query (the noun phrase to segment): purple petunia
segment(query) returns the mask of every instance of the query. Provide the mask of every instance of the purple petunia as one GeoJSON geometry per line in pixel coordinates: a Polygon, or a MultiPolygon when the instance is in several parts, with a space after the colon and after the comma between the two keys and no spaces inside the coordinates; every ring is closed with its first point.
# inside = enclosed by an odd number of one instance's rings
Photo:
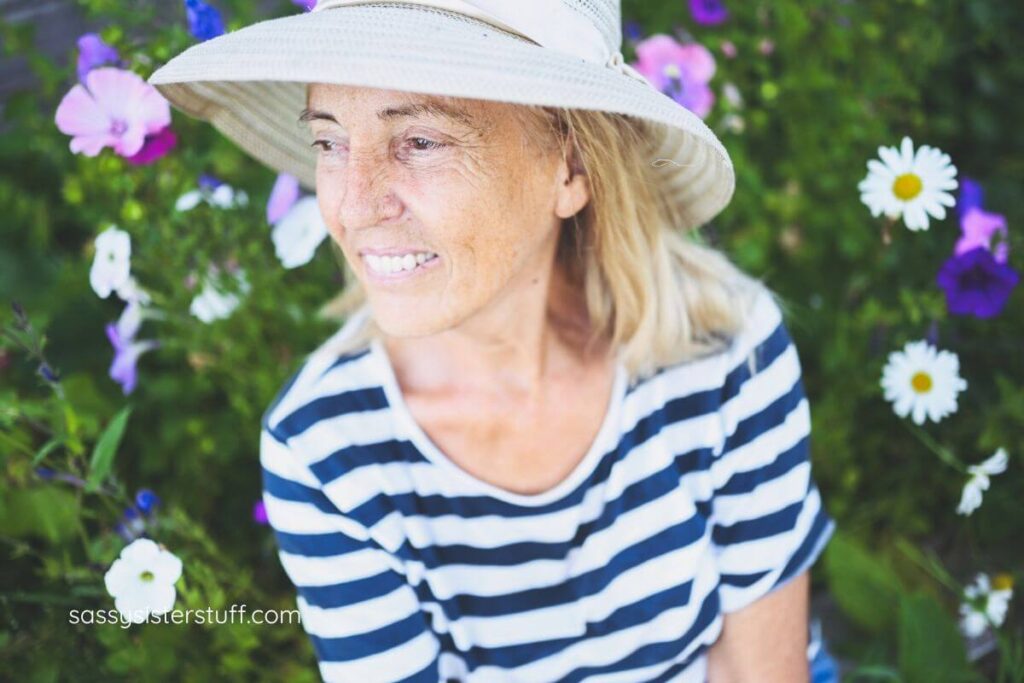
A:
{"type": "Polygon", "coordinates": [[[252,519],[258,524],[264,525],[268,524],[268,519],[264,502],[262,500],[258,500],[252,507],[252,519]]]}
{"type": "Polygon", "coordinates": [[[220,12],[214,7],[199,0],[184,0],[189,28],[192,35],[202,41],[217,37],[225,32],[224,25],[220,12]]]}
{"type": "Polygon", "coordinates": [[[961,222],[969,210],[975,208],[980,209],[983,204],[983,190],[980,184],[972,178],[962,176],[957,206],[961,222]]]}
{"type": "Polygon", "coordinates": [[[311,11],[315,6],[317,4],[317,0],[292,0],[293,4],[307,11],[311,11]]]}
{"type": "Polygon", "coordinates": [[[695,22],[702,25],[715,25],[720,24],[727,20],[729,16],[728,11],[721,0],[690,0],[690,12],[695,22]]]}
{"type": "Polygon", "coordinates": [[[1019,274],[1007,264],[997,262],[992,253],[985,247],[977,247],[959,255],[955,255],[946,261],[937,276],[936,282],[946,292],[947,306],[950,313],[956,315],[972,315],[979,318],[991,318],[1001,312],[1011,292],[1019,281],[1019,274]]]}
{"type": "Polygon", "coordinates": [[[77,41],[78,52],[77,67],[77,73],[79,81],[84,83],[88,72],[95,68],[110,64],[118,66],[125,66],[119,58],[117,50],[103,41],[97,33],[86,33],[79,37],[77,41]]]}

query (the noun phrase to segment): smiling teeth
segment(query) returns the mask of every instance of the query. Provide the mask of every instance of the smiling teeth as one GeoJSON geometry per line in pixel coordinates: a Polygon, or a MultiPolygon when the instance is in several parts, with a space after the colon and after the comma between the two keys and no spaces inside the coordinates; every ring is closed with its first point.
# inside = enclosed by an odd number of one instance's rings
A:
{"type": "Polygon", "coordinates": [[[364,257],[370,268],[375,272],[382,274],[390,274],[408,270],[412,270],[419,265],[437,257],[436,253],[430,252],[422,252],[418,253],[409,253],[402,256],[379,256],[367,253],[364,257]]]}

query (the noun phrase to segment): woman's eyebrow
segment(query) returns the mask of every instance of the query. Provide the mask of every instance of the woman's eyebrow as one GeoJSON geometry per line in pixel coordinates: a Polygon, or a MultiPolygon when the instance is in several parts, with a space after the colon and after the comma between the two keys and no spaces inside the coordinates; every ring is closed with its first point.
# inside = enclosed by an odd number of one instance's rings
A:
{"type": "MultiPolygon", "coordinates": [[[[467,126],[475,125],[475,119],[468,112],[463,109],[439,102],[425,102],[423,103],[414,103],[386,108],[377,112],[377,117],[382,120],[407,117],[426,116],[435,116],[448,119],[456,123],[467,126]]],[[[340,125],[336,118],[328,112],[306,108],[301,113],[298,119],[299,123],[315,120],[326,120],[340,125]]]]}

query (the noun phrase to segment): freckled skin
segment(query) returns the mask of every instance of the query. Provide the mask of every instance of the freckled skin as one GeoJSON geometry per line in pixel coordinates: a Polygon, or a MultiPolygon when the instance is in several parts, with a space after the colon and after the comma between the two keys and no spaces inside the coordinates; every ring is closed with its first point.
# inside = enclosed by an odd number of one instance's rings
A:
{"type": "Polygon", "coordinates": [[[319,120],[309,123],[314,138],[329,141],[329,152],[318,144],[317,197],[329,231],[364,285],[377,322],[387,334],[397,337],[424,336],[452,328],[508,294],[549,281],[561,219],[558,213],[575,214],[567,203],[561,156],[554,149],[543,152],[523,144],[523,123],[508,113],[511,105],[330,84],[312,84],[309,93],[309,107],[333,113],[341,125],[319,120]],[[358,252],[363,247],[419,246],[439,254],[441,267],[421,276],[415,285],[386,291],[367,281],[366,266],[358,252]],[[430,114],[381,121],[378,110],[419,102],[442,99],[460,106],[475,116],[479,125],[470,128],[430,114]],[[417,149],[419,137],[446,145],[438,149],[417,149]]]}
{"type": "Polygon", "coordinates": [[[316,176],[318,201],[329,231],[363,285],[410,412],[448,458],[477,477],[516,492],[544,490],[567,475],[592,443],[608,403],[615,371],[610,353],[585,353],[580,340],[587,312],[578,287],[570,285],[555,264],[561,221],[576,214],[590,200],[588,183],[572,154],[544,135],[514,105],[328,84],[310,85],[307,107],[333,114],[338,122],[310,121],[311,140],[321,140],[316,176]],[[392,289],[372,282],[359,251],[369,247],[409,247],[437,252],[441,263],[392,289]],[[472,126],[435,115],[380,117],[380,111],[432,103],[459,107],[472,118],[472,126]]]}

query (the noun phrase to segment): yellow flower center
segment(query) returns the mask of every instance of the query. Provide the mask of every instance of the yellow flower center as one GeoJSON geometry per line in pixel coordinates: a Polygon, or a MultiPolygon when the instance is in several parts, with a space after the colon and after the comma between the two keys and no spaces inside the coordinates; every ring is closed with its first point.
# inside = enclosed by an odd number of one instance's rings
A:
{"type": "Polygon", "coordinates": [[[994,576],[992,580],[992,588],[995,590],[1007,590],[1012,588],[1013,584],[1013,580],[1012,575],[1005,573],[1001,573],[994,576]]]}
{"type": "Polygon", "coordinates": [[[155,575],[151,571],[145,570],[140,575],[140,580],[148,582],[153,581],[155,575]]]}
{"type": "Polygon", "coordinates": [[[927,393],[932,388],[932,381],[930,375],[924,372],[916,372],[911,379],[911,387],[918,393],[927,393]]]}
{"type": "Polygon", "coordinates": [[[906,173],[896,178],[893,185],[893,192],[897,198],[903,201],[909,201],[919,195],[923,188],[923,183],[918,175],[911,173],[906,173]]]}

